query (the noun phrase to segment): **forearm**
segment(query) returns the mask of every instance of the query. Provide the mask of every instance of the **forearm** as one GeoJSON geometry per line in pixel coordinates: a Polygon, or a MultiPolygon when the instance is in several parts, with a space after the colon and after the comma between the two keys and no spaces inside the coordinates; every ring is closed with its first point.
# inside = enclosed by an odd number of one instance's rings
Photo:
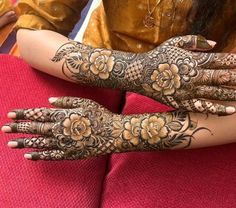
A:
{"type": "Polygon", "coordinates": [[[129,53],[106,49],[100,49],[87,46],[77,42],[72,41],[61,35],[50,31],[36,31],[20,30],[18,33],[18,44],[20,49],[20,53],[23,59],[25,59],[32,67],[57,77],[81,84],[86,84],[91,86],[95,86],[109,88],[117,88],[123,90],[136,91],[137,84],[134,82],[140,80],[141,73],[140,69],[142,66],[141,60],[145,58],[143,54],[129,53]]]}
{"type": "MultiPolygon", "coordinates": [[[[236,83],[236,72],[230,69],[235,67],[236,54],[193,53],[177,47],[176,45],[172,46],[173,39],[171,39],[155,49],[146,53],[142,53],[138,54],[98,48],[90,47],[80,43],[69,40],[65,37],[57,33],[49,31],[34,31],[20,30],[18,33],[18,43],[21,55],[31,66],[42,71],[57,77],[74,82],[87,85],[108,88],[114,88],[134,92],[148,96],[158,101],[174,108],[189,111],[222,115],[230,115],[236,112],[233,106],[221,105],[218,101],[236,101],[236,92],[234,88],[236,83]]],[[[186,36],[182,37],[172,38],[178,42],[184,42],[183,47],[190,46],[203,41],[207,45],[207,40],[194,36],[186,36]]]]}
{"type": "Polygon", "coordinates": [[[123,151],[156,151],[188,148],[188,149],[205,147],[219,145],[236,142],[236,136],[234,133],[235,128],[233,124],[236,118],[235,114],[227,117],[220,117],[211,115],[207,118],[206,115],[181,112],[175,111],[177,112],[136,115],[123,116],[115,118],[113,122],[113,132],[112,134],[116,145],[123,151]]]}

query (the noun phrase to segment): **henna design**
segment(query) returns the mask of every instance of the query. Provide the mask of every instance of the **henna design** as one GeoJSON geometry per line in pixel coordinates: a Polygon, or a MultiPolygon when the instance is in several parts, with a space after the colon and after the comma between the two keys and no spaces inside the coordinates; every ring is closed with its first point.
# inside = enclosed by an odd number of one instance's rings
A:
{"type": "Polygon", "coordinates": [[[34,134],[50,135],[49,136],[52,134],[51,129],[53,125],[52,123],[44,122],[46,123],[34,122],[15,122],[17,123],[12,123],[8,124],[11,128],[12,129],[12,133],[16,133],[17,132],[19,133],[34,134]]]}
{"type": "Polygon", "coordinates": [[[49,148],[49,149],[53,148],[57,148],[57,140],[55,138],[51,137],[45,137],[39,136],[39,137],[21,138],[15,140],[11,140],[17,142],[17,148],[35,148],[42,149],[49,148]]]}
{"type": "Polygon", "coordinates": [[[135,81],[139,82],[140,74],[140,70],[142,67],[141,62],[144,58],[144,54],[138,54],[119,52],[114,51],[106,49],[94,49],[92,48],[73,41],[70,41],[59,48],[55,55],[52,59],[53,62],[58,62],[63,60],[62,69],[63,74],[68,78],[76,82],[84,84],[88,84],[94,86],[114,88],[124,89],[128,89],[133,86],[135,89],[135,81]],[[133,82],[134,81],[132,86],[128,83],[123,81],[130,78],[133,82]]]}
{"type": "MultiPolygon", "coordinates": [[[[62,61],[62,71],[66,77],[77,82],[99,87],[116,88],[136,92],[150,97],[165,104],[169,105],[177,109],[200,112],[207,112],[215,114],[221,114],[225,111],[225,115],[231,114],[235,112],[235,107],[224,106],[224,110],[218,111],[218,107],[211,111],[207,108],[199,111],[196,107],[192,108],[191,99],[196,99],[200,101],[203,99],[236,101],[236,90],[232,88],[236,85],[236,73],[232,69],[236,68],[236,54],[192,52],[195,51],[204,51],[213,49],[215,42],[207,40],[201,36],[197,36],[187,35],[188,36],[175,37],[165,42],[155,49],[146,53],[138,54],[122,52],[106,49],[101,49],[89,47],[79,43],[71,41],[61,46],[56,53],[52,60],[54,62],[62,61]],[[200,88],[200,92],[205,89],[205,93],[197,92],[200,88]],[[184,105],[180,102],[185,101],[184,105]],[[186,102],[190,102],[187,106],[186,102]]],[[[217,107],[214,103],[212,106],[217,107]]]]}
{"type": "Polygon", "coordinates": [[[48,109],[44,108],[22,109],[14,110],[17,120],[15,123],[8,124],[11,128],[13,133],[21,133],[40,134],[36,137],[15,139],[11,141],[16,142],[15,148],[32,148],[41,149],[42,151],[33,152],[27,155],[33,160],[71,160],[87,158],[95,156],[121,152],[138,151],[164,150],[169,149],[187,148],[191,145],[191,141],[195,133],[205,128],[197,127],[197,122],[191,120],[190,115],[186,112],[176,112],[136,115],[131,115],[125,116],[113,114],[109,111],[97,103],[87,99],[76,98],[72,97],[62,97],[51,103],[55,106],[65,108],[63,109],[48,109]],[[21,121],[27,118],[30,122],[21,121]],[[48,118],[44,117],[47,111],[48,118]],[[49,120],[52,122],[47,122],[49,120]]]}

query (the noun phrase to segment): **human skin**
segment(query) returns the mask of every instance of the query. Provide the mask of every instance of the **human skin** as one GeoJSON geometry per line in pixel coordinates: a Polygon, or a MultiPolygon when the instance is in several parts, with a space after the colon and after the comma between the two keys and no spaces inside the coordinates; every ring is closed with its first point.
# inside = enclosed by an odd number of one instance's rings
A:
{"type": "Polygon", "coordinates": [[[235,108],[227,108],[218,101],[236,101],[236,91],[234,88],[236,84],[236,72],[233,70],[236,66],[236,54],[213,53],[193,52],[189,50],[208,50],[213,48],[214,42],[205,39],[197,36],[186,36],[174,38],[167,41],[155,49],[146,53],[132,53],[103,49],[94,48],[69,40],[65,37],[57,33],[49,31],[38,31],[20,30],[18,33],[18,43],[21,56],[33,67],[44,72],[63,79],[81,84],[86,84],[90,86],[94,86],[110,88],[116,88],[142,94],[177,109],[221,115],[231,114],[235,112],[235,108]]]}
{"type": "Polygon", "coordinates": [[[136,151],[156,151],[199,148],[236,142],[236,136],[234,132],[236,115],[220,117],[213,115],[208,116],[198,113],[190,113],[181,111],[177,111],[166,113],[159,113],[132,115],[122,115],[114,114],[95,102],[87,99],[70,97],[63,97],[59,98],[50,98],[49,101],[55,108],[15,109],[8,113],[8,117],[14,120],[2,127],[2,131],[6,133],[28,133],[36,136],[16,138],[8,142],[8,146],[12,148],[34,148],[35,151],[25,154],[25,159],[36,160],[72,160],[83,159],[106,154],[136,151]]]}
{"type": "MultiPolygon", "coordinates": [[[[53,98],[50,100],[53,105],[60,108],[58,110],[44,109],[24,109],[12,110],[8,115],[8,117],[17,121],[6,125],[1,129],[8,133],[15,133],[22,132],[40,135],[40,137],[14,139],[8,143],[11,148],[26,148],[30,147],[43,149],[40,151],[24,155],[27,159],[38,160],[49,160],[80,159],[117,152],[142,151],[160,150],[190,148],[197,148],[236,142],[236,135],[234,135],[234,128],[235,114],[226,116],[209,115],[179,111],[168,113],[159,113],[127,116],[113,114],[98,104],[92,101],[78,98],[53,98]]],[[[57,34],[55,39],[55,33],[44,31],[40,33],[32,31],[21,30],[18,34],[18,42],[22,57],[34,67],[52,75],[71,81],[76,81],[67,76],[63,72],[63,61],[55,61],[62,45],[67,44],[69,40],[57,34]],[[46,45],[43,43],[45,39],[45,34],[48,41],[46,45]]],[[[234,108],[229,108],[228,113],[225,107],[225,103],[219,104],[224,110],[218,110],[214,107],[214,111],[206,110],[201,111],[206,112],[225,115],[234,113],[234,108]]],[[[81,80],[85,83],[90,84],[92,80],[85,78],[81,80]]],[[[95,73],[94,74],[101,78],[99,86],[104,85],[102,77],[95,73]]],[[[209,45],[203,44],[200,49],[209,49],[209,45]]],[[[66,51],[65,58],[70,57],[70,53],[66,51]]],[[[230,102],[230,106],[235,106],[235,102],[230,102]]],[[[226,67],[221,62],[220,64],[222,69],[226,67]]],[[[208,80],[211,84],[218,81],[208,80]]],[[[179,44],[175,38],[173,44],[179,44]]],[[[107,83],[107,87],[111,87],[111,83],[107,83]]],[[[215,67],[216,62],[211,63],[215,67]]],[[[234,67],[229,64],[228,67],[234,67]]],[[[188,80],[189,76],[184,78],[188,80]]],[[[227,81],[230,83],[231,79],[227,81]]]]}
{"type": "Polygon", "coordinates": [[[6,25],[17,20],[17,17],[14,11],[9,11],[0,16],[0,29],[6,25]]]}

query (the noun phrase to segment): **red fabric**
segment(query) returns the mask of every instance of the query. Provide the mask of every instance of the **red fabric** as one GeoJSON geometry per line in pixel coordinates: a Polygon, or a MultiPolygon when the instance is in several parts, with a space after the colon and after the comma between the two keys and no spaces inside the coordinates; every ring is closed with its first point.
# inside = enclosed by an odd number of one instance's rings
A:
{"type": "MultiPolygon", "coordinates": [[[[0,207],[7,208],[15,208],[62,207],[97,207],[99,203],[103,179],[105,172],[107,157],[101,157],[88,160],[69,162],[36,162],[28,161],[23,158],[23,153],[28,150],[12,150],[7,147],[7,140],[20,135],[9,135],[0,133],[0,207]]],[[[120,101],[120,93],[116,91],[83,87],[64,81],[55,78],[31,69],[26,63],[19,59],[5,55],[0,55],[0,78],[1,82],[0,99],[0,127],[10,120],[5,116],[10,109],[21,108],[49,106],[48,99],[51,96],[77,96],[90,98],[102,104],[111,110],[117,112],[120,101]]]]}
{"type": "MultiPolygon", "coordinates": [[[[151,207],[174,208],[178,207],[191,208],[229,208],[236,207],[236,174],[235,155],[236,145],[234,144],[218,147],[195,150],[165,152],[116,154],[109,157],[101,157],[88,160],[69,162],[33,162],[24,160],[23,153],[27,150],[11,150],[6,145],[7,141],[15,136],[0,133],[0,207],[8,208],[39,207],[96,207],[100,205],[104,208],[122,208],[151,207]]],[[[11,109],[25,107],[48,106],[47,99],[51,96],[72,95],[92,98],[114,111],[118,109],[120,94],[114,91],[86,88],[57,79],[33,70],[21,60],[3,55],[0,58],[0,78],[1,82],[0,99],[0,126],[9,121],[6,117],[6,113],[11,109]]],[[[135,94],[128,94],[123,113],[127,114],[136,113],[153,112],[169,110],[170,109],[148,98],[135,94]]]]}
{"type": "Polygon", "coordinates": [[[165,105],[161,104],[150,98],[134,93],[127,93],[126,97],[126,101],[125,105],[123,109],[123,113],[126,114],[137,114],[148,113],[163,112],[172,110],[173,109],[165,105]]]}
{"type": "MultiPolygon", "coordinates": [[[[172,151],[165,152],[131,153],[114,155],[110,158],[108,170],[104,184],[104,189],[102,199],[102,208],[130,208],[145,207],[177,208],[181,207],[188,208],[231,208],[236,207],[236,157],[235,153],[236,149],[236,144],[231,144],[225,146],[194,150],[172,151]]],[[[126,103],[123,113],[127,114],[164,111],[170,109],[146,97],[135,94],[129,94],[126,98],[126,103]]]]}

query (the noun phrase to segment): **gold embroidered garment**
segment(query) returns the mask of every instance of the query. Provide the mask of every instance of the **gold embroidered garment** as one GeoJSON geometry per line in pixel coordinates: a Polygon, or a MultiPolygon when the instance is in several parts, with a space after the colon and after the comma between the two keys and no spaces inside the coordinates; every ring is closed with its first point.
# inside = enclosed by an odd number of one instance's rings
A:
{"type": "Polygon", "coordinates": [[[12,4],[10,0],[0,0],[0,17],[2,15],[13,8],[12,4]]]}
{"type": "MultiPolygon", "coordinates": [[[[155,9],[156,0],[94,0],[93,3],[94,8],[90,10],[83,24],[82,28],[83,32],[80,36],[79,40],[83,43],[97,47],[103,47],[126,51],[141,52],[150,50],[164,41],[171,37],[179,35],[189,34],[191,25],[194,24],[194,0],[162,0],[155,9]],[[144,20],[148,13],[148,3],[150,9],[153,10],[152,16],[155,22],[155,26],[150,28],[145,27],[144,20]]],[[[19,5],[22,14],[17,23],[17,28],[44,29],[53,30],[64,34],[68,34],[79,19],[81,11],[89,1],[86,0],[20,0],[19,5]]],[[[236,4],[235,0],[226,0],[222,14],[214,19],[214,23],[208,27],[208,31],[207,38],[225,44],[218,44],[220,49],[225,48],[224,51],[236,51],[236,34],[235,30],[236,20],[236,4]]]]}

